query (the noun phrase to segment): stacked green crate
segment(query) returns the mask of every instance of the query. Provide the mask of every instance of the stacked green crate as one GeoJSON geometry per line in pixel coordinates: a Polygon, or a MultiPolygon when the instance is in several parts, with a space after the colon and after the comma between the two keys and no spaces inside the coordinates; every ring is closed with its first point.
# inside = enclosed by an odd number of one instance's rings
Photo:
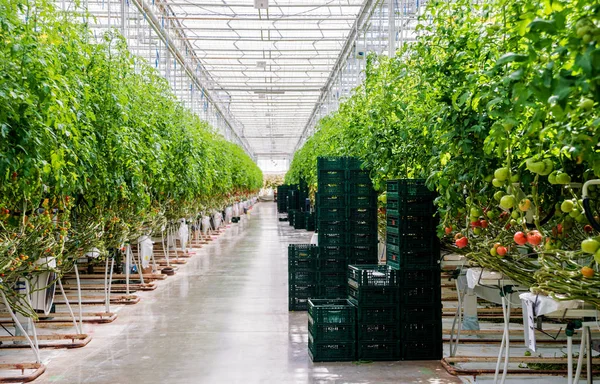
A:
{"type": "Polygon", "coordinates": [[[277,187],[277,209],[279,213],[286,213],[287,211],[287,193],[289,189],[289,185],[282,185],[277,187]]]}
{"type": "Polygon", "coordinates": [[[296,214],[298,212],[297,209],[288,209],[288,222],[290,226],[294,227],[296,214]]]}
{"type": "Polygon", "coordinates": [[[315,245],[307,244],[289,244],[288,249],[288,299],[290,311],[305,311],[308,307],[308,300],[316,296],[317,268],[317,264],[318,249],[315,245]]]}
{"type": "Polygon", "coordinates": [[[441,312],[441,287],[439,262],[440,256],[439,242],[436,231],[437,223],[434,203],[435,194],[427,189],[424,180],[402,179],[387,182],[387,215],[386,252],[387,264],[391,267],[399,270],[400,322],[401,350],[403,360],[440,359],[442,355],[441,312]]]}
{"type": "Polygon", "coordinates": [[[320,298],[329,299],[346,298],[346,293],[347,243],[347,232],[346,228],[347,218],[346,193],[346,178],[347,174],[346,159],[341,157],[319,157],[317,161],[318,183],[318,192],[316,196],[316,208],[319,251],[319,260],[318,293],[320,298]]]}
{"type": "Polygon", "coordinates": [[[356,352],[356,309],[352,303],[344,299],[310,299],[308,302],[308,328],[309,332],[308,345],[309,355],[314,362],[331,361],[351,361],[355,360],[356,352]]]}
{"type": "Polygon", "coordinates": [[[357,327],[358,331],[357,340],[357,359],[362,360],[399,360],[401,356],[399,313],[399,300],[398,271],[387,266],[373,265],[348,265],[348,298],[357,308],[357,327]]]}
{"type": "Polygon", "coordinates": [[[306,229],[306,212],[299,210],[295,212],[294,217],[294,228],[298,230],[299,229],[306,229]]]}
{"type": "Polygon", "coordinates": [[[361,164],[356,158],[347,158],[347,176],[348,174],[346,202],[348,207],[347,229],[348,237],[348,264],[376,264],[378,261],[377,251],[378,243],[377,220],[377,196],[371,181],[368,170],[361,170],[361,164]]]}
{"type": "Polygon", "coordinates": [[[306,212],[305,217],[305,229],[308,231],[315,231],[315,213],[313,212],[306,212]]]}
{"type": "Polygon", "coordinates": [[[288,190],[287,193],[287,207],[288,211],[291,209],[298,210],[300,209],[299,198],[300,193],[299,192],[299,187],[296,183],[295,185],[290,185],[288,190]]]}

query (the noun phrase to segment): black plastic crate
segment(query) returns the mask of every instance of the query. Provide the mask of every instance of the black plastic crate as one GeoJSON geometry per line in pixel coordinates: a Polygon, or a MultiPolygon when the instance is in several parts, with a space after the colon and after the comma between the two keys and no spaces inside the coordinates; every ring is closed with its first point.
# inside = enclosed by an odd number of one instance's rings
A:
{"type": "Polygon", "coordinates": [[[346,225],[346,221],[318,221],[318,229],[320,233],[342,234],[347,232],[346,225]]]}
{"type": "Polygon", "coordinates": [[[349,183],[352,183],[363,184],[371,182],[370,174],[370,170],[354,170],[354,169],[348,171],[348,179],[349,183]]]}
{"type": "Polygon", "coordinates": [[[430,343],[437,342],[442,342],[442,325],[441,320],[437,323],[421,323],[413,322],[400,324],[400,332],[402,341],[407,342],[413,341],[420,342],[426,342],[430,343]]]}
{"type": "Polygon", "coordinates": [[[319,195],[338,195],[345,194],[346,192],[346,182],[344,181],[345,182],[329,183],[319,183],[318,185],[319,195]]]}
{"type": "Polygon", "coordinates": [[[348,195],[346,200],[349,207],[358,208],[372,208],[377,209],[377,199],[375,194],[371,194],[369,195],[348,195]]]}
{"type": "Polygon", "coordinates": [[[315,261],[316,267],[318,271],[345,271],[347,267],[347,263],[346,258],[338,258],[328,259],[320,258],[315,261]]]}
{"type": "Polygon", "coordinates": [[[356,357],[356,342],[318,342],[314,341],[313,337],[309,332],[308,347],[309,356],[313,362],[324,362],[347,361],[354,361],[356,357]]]}
{"type": "Polygon", "coordinates": [[[308,330],[313,336],[313,338],[319,342],[327,341],[346,342],[352,342],[356,340],[356,327],[354,323],[348,324],[339,324],[321,323],[315,322],[309,313],[308,318],[308,330]]]}
{"type": "Polygon", "coordinates": [[[319,170],[318,173],[318,180],[317,178],[318,185],[325,184],[330,184],[334,183],[335,184],[343,182],[346,180],[346,170],[319,170]]]}
{"type": "Polygon", "coordinates": [[[397,212],[397,215],[427,216],[432,216],[435,214],[436,210],[435,206],[432,201],[428,201],[424,202],[414,198],[410,199],[406,199],[400,198],[398,199],[392,198],[392,202],[396,201],[396,203],[388,204],[386,207],[387,210],[392,212],[397,212]],[[397,205],[397,208],[391,208],[397,205]]]}
{"type": "Polygon", "coordinates": [[[315,214],[313,213],[309,213],[311,214],[306,214],[305,219],[305,226],[307,231],[315,231],[316,227],[315,220],[315,214]]]}
{"type": "Polygon", "coordinates": [[[348,253],[348,248],[344,245],[337,245],[333,246],[319,245],[319,252],[318,257],[321,259],[337,259],[346,260],[348,253]]]}
{"type": "Polygon", "coordinates": [[[426,286],[436,286],[441,287],[441,272],[439,267],[434,267],[429,269],[415,270],[404,270],[398,271],[398,279],[400,287],[407,286],[405,287],[426,286]]]}
{"type": "Polygon", "coordinates": [[[330,285],[326,285],[320,284],[317,289],[318,297],[322,299],[347,299],[347,284],[330,285]]]}
{"type": "Polygon", "coordinates": [[[390,211],[388,209],[386,220],[387,232],[401,235],[408,234],[418,234],[427,233],[428,235],[437,231],[438,219],[435,217],[430,215],[426,216],[404,216],[398,215],[398,212],[390,211]]]}
{"type": "Polygon", "coordinates": [[[400,327],[398,323],[389,323],[385,324],[358,324],[357,340],[360,341],[374,340],[379,341],[394,341],[400,339],[400,327]]]}
{"type": "Polygon", "coordinates": [[[317,221],[344,221],[348,218],[348,213],[346,208],[321,208],[319,205],[317,208],[317,221]]]}
{"type": "Polygon", "coordinates": [[[378,233],[353,233],[348,235],[347,240],[347,244],[350,246],[369,246],[373,247],[378,245],[378,233]]]}
{"type": "Polygon", "coordinates": [[[393,268],[402,270],[405,269],[430,269],[439,266],[440,256],[439,248],[427,249],[413,249],[407,250],[401,249],[398,251],[393,250],[388,247],[386,250],[386,261],[387,265],[393,268]]]}
{"type": "Polygon", "coordinates": [[[318,244],[321,246],[345,246],[347,243],[347,237],[345,233],[324,233],[320,231],[318,233],[318,244]]]}
{"type": "Polygon", "coordinates": [[[347,271],[349,285],[356,288],[361,287],[398,287],[398,271],[390,268],[385,265],[349,265],[347,271]]]}
{"type": "Polygon", "coordinates": [[[288,258],[288,271],[302,271],[300,270],[309,271],[313,271],[317,269],[317,258],[295,258],[291,257],[293,258],[288,258]]]}
{"type": "Polygon", "coordinates": [[[375,195],[376,197],[376,193],[370,180],[368,182],[360,183],[349,183],[348,186],[347,192],[353,195],[362,196],[368,196],[375,195]]]}
{"type": "Polygon", "coordinates": [[[399,287],[360,287],[356,288],[350,285],[348,287],[348,294],[349,300],[359,307],[368,307],[387,306],[398,305],[399,299],[399,287]]]}
{"type": "Polygon", "coordinates": [[[347,257],[347,264],[350,265],[372,265],[372,264],[377,262],[377,259],[373,258],[365,259],[351,257],[347,257]]]}
{"type": "Polygon", "coordinates": [[[315,270],[288,270],[289,285],[302,285],[315,284],[317,280],[317,274],[315,270]]]}
{"type": "Polygon", "coordinates": [[[412,342],[402,342],[401,349],[401,356],[402,360],[442,360],[442,342],[424,342],[414,341],[412,342]]]}
{"type": "Polygon", "coordinates": [[[427,197],[432,199],[435,198],[435,192],[431,191],[427,188],[425,179],[401,179],[397,180],[389,180],[387,183],[387,193],[396,193],[400,196],[407,197],[427,197]]]}
{"type": "Polygon", "coordinates": [[[320,192],[317,199],[317,203],[320,209],[333,208],[344,208],[346,205],[346,197],[343,195],[324,195],[320,192]]]}
{"type": "Polygon", "coordinates": [[[317,157],[317,170],[322,171],[342,171],[346,170],[347,166],[347,161],[345,157],[317,157]]]}
{"type": "Polygon", "coordinates": [[[361,341],[357,343],[357,357],[359,360],[382,361],[395,361],[401,359],[401,349],[399,341],[361,341]]]}
{"type": "Polygon", "coordinates": [[[299,211],[295,213],[294,218],[294,228],[298,230],[299,229],[306,229],[306,216],[305,212],[304,212],[299,211]]]}
{"type": "Polygon", "coordinates": [[[349,221],[347,226],[348,228],[348,232],[352,234],[377,234],[377,225],[376,221],[349,221]]]}
{"type": "Polygon", "coordinates": [[[318,254],[319,249],[316,245],[312,244],[288,244],[288,258],[316,258],[318,254]]]}
{"type": "Polygon", "coordinates": [[[440,301],[439,303],[430,305],[400,305],[400,319],[401,323],[411,323],[434,324],[442,323],[442,305],[440,301]]]}
{"type": "Polygon", "coordinates": [[[346,168],[349,170],[358,170],[362,169],[363,164],[361,160],[355,157],[346,157],[346,168]]]}
{"type": "Polygon", "coordinates": [[[356,320],[356,308],[351,302],[346,299],[311,299],[309,302],[309,308],[308,310],[309,314],[316,323],[323,324],[355,324],[356,320]]]}
{"type": "Polygon", "coordinates": [[[361,208],[351,207],[347,209],[347,218],[351,221],[377,221],[377,210],[374,208],[361,208]]]}
{"type": "Polygon", "coordinates": [[[441,289],[440,285],[426,285],[408,286],[408,284],[404,284],[400,291],[401,305],[432,305],[436,303],[441,303],[441,289]]]}
{"type": "Polygon", "coordinates": [[[297,210],[298,209],[288,209],[288,221],[290,226],[294,226],[294,221],[297,210]]]}
{"type": "MultiPolygon", "coordinates": [[[[378,248],[376,244],[368,246],[354,246],[348,247],[348,259],[367,260],[371,260],[371,262],[365,264],[378,264],[378,248]]],[[[364,264],[366,263],[356,263],[359,264],[364,264]]]]}
{"type": "Polygon", "coordinates": [[[332,285],[330,286],[344,285],[347,283],[346,266],[343,266],[341,269],[332,271],[325,271],[319,270],[317,273],[317,283],[321,285],[332,285]]]}
{"type": "Polygon", "coordinates": [[[317,289],[316,285],[296,285],[290,284],[288,287],[288,293],[289,311],[306,311],[308,308],[308,300],[316,296],[317,289]]]}
{"type": "Polygon", "coordinates": [[[399,315],[399,310],[398,305],[388,305],[390,306],[367,307],[359,307],[357,310],[357,320],[358,324],[369,323],[390,323],[398,321],[399,315]]]}

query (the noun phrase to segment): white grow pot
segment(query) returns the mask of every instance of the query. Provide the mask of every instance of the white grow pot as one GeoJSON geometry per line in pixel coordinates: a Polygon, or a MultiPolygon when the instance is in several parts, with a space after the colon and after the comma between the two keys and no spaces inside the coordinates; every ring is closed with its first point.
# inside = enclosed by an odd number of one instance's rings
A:
{"type": "MultiPolygon", "coordinates": [[[[31,282],[32,302],[33,309],[46,315],[49,314],[53,304],[56,287],[55,281],[56,279],[56,272],[46,271],[32,278],[31,282]]],[[[36,265],[42,265],[49,268],[56,268],[56,257],[44,257],[46,258],[41,258],[36,261],[36,265]]]]}

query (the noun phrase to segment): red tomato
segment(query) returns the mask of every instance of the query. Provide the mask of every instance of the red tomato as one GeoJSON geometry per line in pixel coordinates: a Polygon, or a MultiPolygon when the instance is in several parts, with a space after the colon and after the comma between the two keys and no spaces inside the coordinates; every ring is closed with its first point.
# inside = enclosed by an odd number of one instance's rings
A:
{"type": "Polygon", "coordinates": [[[452,226],[449,226],[445,228],[445,234],[448,235],[452,232],[452,226]]]}
{"type": "Polygon", "coordinates": [[[536,230],[532,230],[534,231],[530,231],[527,235],[527,242],[535,246],[539,245],[542,241],[542,236],[540,232],[536,230]]]}
{"type": "Polygon", "coordinates": [[[480,222],[480,226],[483,228],[487,228],[488,226],[489,225],[487,220],[481,220],[480,222]]]}
{"type": "Polygon", "coordinates": [[[526,235],[522,232],[520,231],[515,233],[514,238],[515,243],[520,244],[518,245],[523,245],[527,243],[528,239],[526,235]]]}
{"type": "Polygon", "coordinates": [[[480,221],[474,221],[472,222],[471,223],[471,227],[474,228],[479,227],[481,226],[480,221]]]}
{"type": "Polygon", "coordinates": [[[499,256],[503,256],[506,255],[507,251],[507,248],[503,246],[500,246],[496,248],[496,251],[499,256]]]}
{"type": "Polygon", "coordinates": [[[468,239],[466,237],[462,237],[457,240],[456,241],[456,245],[458,248],[462,248],[466,247],[468,243],[468,239]]]}

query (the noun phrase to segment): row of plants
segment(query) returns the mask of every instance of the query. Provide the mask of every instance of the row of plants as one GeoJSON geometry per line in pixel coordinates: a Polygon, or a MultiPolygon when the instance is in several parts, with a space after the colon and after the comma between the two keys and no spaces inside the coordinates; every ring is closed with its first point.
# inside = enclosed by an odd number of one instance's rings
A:
{"type": "Polygon", "coordinates": [[[195,217],[257,193],[263,182],[262,172],[240,147],[227,141],[179,103],[166,80],[145,61],[130,54],[125,41],[117,32],[107,32],[99,43],[87,26],[79,22],[80,16],[56,10],[51,1],[0,0],[0,148],[0,288],[20,313],[33,314],[13,289],[18,280],[51,270],[61,274],[70,272],[74,262],[92,248],[97,248],[105,255],[144,234],[148,234],[181,217],[195,217]],[[57,268],[50,268],[49,259],[55,260],[57,268]]]}
{"type": "Polygon", "coordinates": [[[598,187],[590,187],[592,217],[585,216],[581,196],[583,182],[600,178],[600,5],[584,0],[497,0],[482,2],[459,1],[430,1],[421,20],[416,43],[405,46],[393,58],[369,56],[365,80],[340,106],[339,110],[320,120],[317,131],[295,155],[285,181],[291,184],[304,177],[314,190],[316,186],[316,157],[321,156],[349,155],[359,157],[371,171],[375,187],[382,192],[386,180],[397,178],[425,178],[430,188],[438,193],[436,201],[441,222],[438,233],[443,242],[483,266],[499,270],[525,286],[561,298],[579,298],[600,306],[600,278],[597,273],[600,256],[598,187]]]}

